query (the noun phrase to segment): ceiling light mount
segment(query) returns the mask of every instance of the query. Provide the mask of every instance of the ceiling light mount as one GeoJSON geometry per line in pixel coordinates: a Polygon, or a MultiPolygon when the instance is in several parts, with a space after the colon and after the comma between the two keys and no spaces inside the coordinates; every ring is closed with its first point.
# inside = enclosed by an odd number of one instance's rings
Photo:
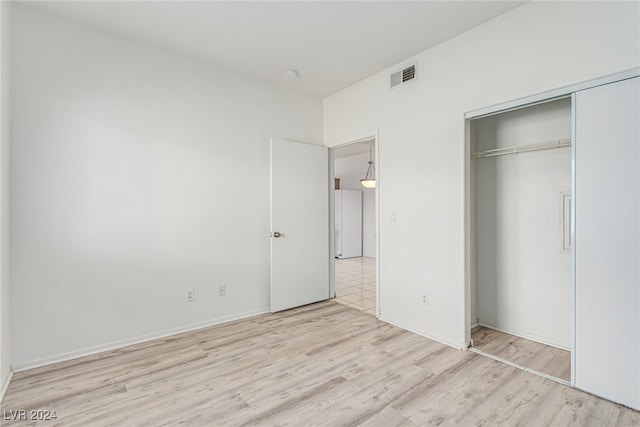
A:
{"type": "Polygon", "coordinates": [[[292,68],[287,68],[289,69],[285,69],[283,73],[284,77],[288,79],[294,79],[298,77],[299,76],[299,72],[296,70],[292,68]]]}

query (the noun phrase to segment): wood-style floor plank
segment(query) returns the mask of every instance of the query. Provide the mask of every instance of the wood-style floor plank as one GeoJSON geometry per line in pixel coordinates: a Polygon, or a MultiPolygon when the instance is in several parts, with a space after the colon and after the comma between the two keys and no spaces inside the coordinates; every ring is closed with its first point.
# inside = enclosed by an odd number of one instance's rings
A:
{"type": "Polygon", "coordinates": [[[486,353],[531,369],[570,382],[571,370],[571,355],[569,351],[546,345],[479,325],[472,330],[473,347],[486,353]]]}
{"type": "Polygon", "coordinates": [[[329,301],[279,313],[258,316],[15,374],[2,404],[3,412],[34,409],[55,410],[58,417],[55,421],[2,420],[2,425],[13,426],[220,426],[413,426],[436,425],[444,426],[549,425],[640,426],[640,413],[471,352],[459,351],[382,322],[363,312],[329,301]]]}

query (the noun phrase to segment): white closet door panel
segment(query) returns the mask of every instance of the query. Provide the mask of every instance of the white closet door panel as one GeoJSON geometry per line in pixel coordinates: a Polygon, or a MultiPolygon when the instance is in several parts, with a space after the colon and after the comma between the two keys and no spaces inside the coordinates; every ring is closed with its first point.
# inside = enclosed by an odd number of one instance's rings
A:
{"type": "Polygon", "coordinates": [[[575,342],[575,383],[577,387],[636,409],[640,408],[640,158],[640,78],[636,78],[583,91],[576,93],[575,146],[576,183],[575,190],[575,277],[576,281],[575,342]]]}

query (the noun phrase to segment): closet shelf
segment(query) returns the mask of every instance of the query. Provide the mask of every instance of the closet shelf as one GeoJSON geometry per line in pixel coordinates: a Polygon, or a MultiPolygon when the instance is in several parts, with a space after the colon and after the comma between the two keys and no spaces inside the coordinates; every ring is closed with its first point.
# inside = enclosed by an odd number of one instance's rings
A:
{"type": "Polygon", "coordinates": [[[472,158],[476,159],[479,158],[492,157],[510,154],[516,154],[526,152],[539,151],[558,148],[567,147],[571,146],[571,138],[563,138],[565,139],[560,139],[525,145],[524,146],[493,149],[472,153],[472,158]]]}

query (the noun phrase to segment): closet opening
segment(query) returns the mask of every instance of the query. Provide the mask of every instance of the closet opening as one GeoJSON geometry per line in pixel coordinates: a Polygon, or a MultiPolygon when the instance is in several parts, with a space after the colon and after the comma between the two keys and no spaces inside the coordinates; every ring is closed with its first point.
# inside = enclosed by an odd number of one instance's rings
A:
{"type": "Polygon", "coordinates": [[[469,317],[471,350],[559,381],[569,385],[571,379],[572,315],[573,311],[571,238],[572,152],[572,99],[568,97],[469,120],[469,210],[470,292],[469,317]]]}

